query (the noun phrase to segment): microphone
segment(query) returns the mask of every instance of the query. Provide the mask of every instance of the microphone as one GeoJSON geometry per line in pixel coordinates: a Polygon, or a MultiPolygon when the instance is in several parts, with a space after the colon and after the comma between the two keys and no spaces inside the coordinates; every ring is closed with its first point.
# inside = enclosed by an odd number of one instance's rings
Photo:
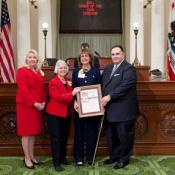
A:
{"type": "Polygon", "coordinates": [[[93,52],[99,57],[101,57],[101,55],[96,51],[93,52]]]}

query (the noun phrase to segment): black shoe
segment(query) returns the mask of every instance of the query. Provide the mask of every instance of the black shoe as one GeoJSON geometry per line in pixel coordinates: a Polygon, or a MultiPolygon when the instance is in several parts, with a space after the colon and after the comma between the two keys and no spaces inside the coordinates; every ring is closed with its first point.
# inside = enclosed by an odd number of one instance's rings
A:
{"type": "Polygon", "coordinates": [[[90,165],[92,165],[92,161],[87,161],[88,165],[92,166],[90,165]]]}
{"type": "Polygon", "coordinates": [[[55,170],[59,172],[65,170],[60,164],[59,166],[55,166],[55,170]]]}
{"type": "Polygon", "coordinates": [[[75,163],[77,164],[75,165],[79,166],[83,166],[83,162],[81,161],[79,161],[75,163]]]}
{"type": "Polygon", "coordinates": [[[43,165],[43,162],[35,162],[31,160],[34,165],[39,165],[37,166],[43,165]]]}
{"type": "Polygon", "coordinates": [[[113,164],[113,163],[118,161],[118,158],[110,159],[111,158],[107,159],[104,161],[104,164],[113,164]]]}
{"type": "Polygon", "coordinates": [[[66,159],[65,159],[60,162],[65,165],[70,165],[70,162],[66,159]]]}
{"type": "Polygon", "coordinates": [[[27,165],[24,159],[23,162],[26,168],[30,169],[34,169],[35,168],[34,165],[30,166],[27,165]]]}
{"type": "Polygon", "coordinates": [[[113,167],[115,169],[119,169],[123,168],[129,164],[129,161],[123,162],[120,161],[116,163],[113,167]]]}

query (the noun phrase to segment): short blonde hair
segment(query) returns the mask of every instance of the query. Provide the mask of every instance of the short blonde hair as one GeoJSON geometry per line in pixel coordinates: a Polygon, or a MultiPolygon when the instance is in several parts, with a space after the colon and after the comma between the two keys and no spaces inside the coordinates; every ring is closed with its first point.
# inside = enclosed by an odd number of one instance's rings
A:
{"type": "Polygon", "coordinates": [[[37,60],[36,69],[39,70],[41,69],[41,62],[38,54],[36,50],[32,49],[28,50],[28,51],[25,58],[25,62],[27,65],[27,59],[29,54],[31,53],[35,55],[37,60]]]}
{"type": "Polygon", "coordinates": [[[54,72],[55,73],[57,74],[58,72],[58,68],[60,64],[66,65],[67,67],[67,73],[69,70],[69,68],[67,64],[64,60],[58,60],[55,65],[54,72]]]}

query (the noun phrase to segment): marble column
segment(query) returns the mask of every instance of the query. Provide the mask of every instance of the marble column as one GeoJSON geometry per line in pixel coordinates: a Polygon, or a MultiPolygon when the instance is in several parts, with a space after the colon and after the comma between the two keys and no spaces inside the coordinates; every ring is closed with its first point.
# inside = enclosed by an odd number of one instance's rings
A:
{"type": "Polygon", "coordinates": [[[18,68],[23,65],[24,65],[24,61],[26,52],[30,49],[30,13],[29,2],[27,1],[21,0],[17,0],[17,68],[18,68]]]}
{"type": "MultiPolygon", "coordinates": [[[[137,39],[137,56],[142,66],[144,62],[144,31],[143,14],[143,0],[131,0],[130,3],[130,23],[129,27],[130,33],[130,37],[128,38],[130,45],[130,62],[131,64],[134,60],[136,55],[135,50],[135,37],[133,29],[134,29],[133,24],[136,22],[140,23],[139,24],[138,30],[139,28],[137,39]]],[[[126,41],[127,43],[127,39],[126,37],[126,41]]]]}
{"type": "Polygon", "coordinates": [[[164,52],[165,54],[165,48],[164,43],[166,39],[165,36],[164,32],[165,28],[164,15],[165,17],[164,4],[164,0],[154,0],[152,3],[152,11],[151,28],[151,65],[151,69],[158,69],[162,71],[164,71],[164,62],[165,58],[164,52]]]}
{"type": "Polygon", "coordinates": [[[42,0],[38,1],[38,40],[39,48],[38,46],[39,54],[40,55],[42,60],[44,60],[45,55],[45,51],[44,36],[42,30],[42,24],[45,22],[49,23],[48,24],[48,30],[46,42],[46,56],[47,58],[51,58],[53,57],[52,52],[52,47],[53,49],[52,42],[52,31],[51,14],[51,0],[42,0]]]}

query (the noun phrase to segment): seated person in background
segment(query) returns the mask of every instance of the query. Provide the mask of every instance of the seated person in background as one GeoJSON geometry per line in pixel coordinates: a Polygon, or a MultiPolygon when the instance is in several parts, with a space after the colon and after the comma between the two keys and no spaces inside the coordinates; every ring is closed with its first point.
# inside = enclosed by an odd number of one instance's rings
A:
{"type": "MultiPolygon", "coordinates": [[[[95,52],[95,54],[98,56],[93,56],[94,67],[99,68],[100,68],[99,59],[100,56],[99,53],[95,52]]],[[[79,55],[81,52],[81,51],[85,49],[90,51],[90,47],[88,43],[82,43],[80,47],[79,55]]],[[[74,68],[80,68],[81,67],[79,61],[79,57],[77,57],[74,62],[74,68]]]]}

